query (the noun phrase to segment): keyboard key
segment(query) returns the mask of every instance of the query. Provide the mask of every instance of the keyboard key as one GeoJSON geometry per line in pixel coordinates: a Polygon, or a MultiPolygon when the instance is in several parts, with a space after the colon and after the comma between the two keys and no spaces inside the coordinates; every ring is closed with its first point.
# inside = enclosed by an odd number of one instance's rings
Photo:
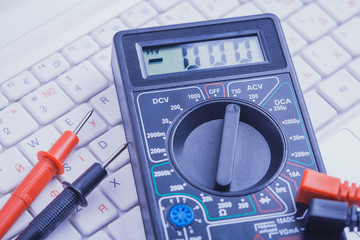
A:
{"type": "Polygon", "coordinates": [[[85,148],[80,148],[80,149],[70,154],[68,158],[66,160],[63,165],[65,170],[64,174],[63,174],[58,177],[63,181],[67,181],[71,183],[73,182],[84,172],[94,163],[98,162],[96,158],[93,154],[89,153],[91,152],[85,148]]]}
{"type": "Polygon", "coordinates": [[[24,105],[39,122],[43,124],[47,124],[60,116],[69,110],[74,104],[72,101],[55,82],[49,82],[23,98],[22,102],[24,105]]]}
{"type": "Polygon", "coordinates": [[[104,226],[108,224],[116,218],[118,214],[116,207],[98,190],[96,189],[92,192],[91,192],[87,198],[88,205],[86,208],[78,207],[74,213],[70,215],[70,219],[73,224],[85,235],[89,235],[97,231],[104,226]],[[95,221],[89,221],[89,219],[93,219],[95,221]]]}
{"type": "Polygon", "coordinates": [[[125,24],[131,28],[135,28],[140,26],[141,25],[142,25],[156,16],[157,14],[156,10],[147,2],[142,2],[130,9],[121,14],[121,18],[124,22],[125,24]]]}
{"type": "Polygon", "coordinates": [[[339,22],[343,22],[349,19],[360,11],[360,1],[358,0],[319,0],[319,3],[321,6],[323,8],[332,16],[339,22]]]}
{"type": "Polygon", "coordinates": [[[292,55],[294,54],[306,46],[307,42],[295,31],[287,24],[286,23],[282,23],[282,27],[284,32],[287,44],[289,48],[290,54],[292,55]]]}
{"type": "Polygon", "coordinates": [[[30,163],[26,159],[16,148],[11,148],[6,151],[0,154],[0,193],[6,194],[15,189],[24,178],[28,174],[32,167],[30,163]]]}
{"type": "MultiPolygon", "coordinates": [[[[360,140],[348,129],[343,128],[320,145],[320,148],[327,172],[330,175],[336,177],[341,178],[350,182],[359,183],[360,181],[358,167],[353,166],[358,166],[359,162],[359,158],[353,158],[360,155],[360,140]],[[346,176],[346,179],[343,177],[346,176]]],[[[360,125],[359,117],[357,119],[357,125],[360,125]]]]}
{"type": "MultiPolygon", "coordinates": [[[[91,140],[95,138],[105,132],[107,128],[106,121],[102,120],[95,110],[87,122],[82,128],[78,134],[79,140],[77,147],[80,147],[86,144],[91,140]]],[[[67,130],[73,131],[78,125],[84,117],[91,109],[87,104],[82,104],[71,111],[62,116],[57,120],[56,120],[55,124],[57,128],[61,133],[67,130]]]]}
{"type": "Polygon", "coordinates": [[[262,12],[255,4],[251,2],[246,2],[248,3],[242,4],[242,5],[238,7],[234,10],[225,15],[225,17],[229,18],[232,17],[244,16],[251,15],[261,14],[262,12]]]}
{"type": "Polygon", "coordinates": [[[160,26],[160,25],[156,20],[152,20],[145,23],[145,24],[140,26],[139,28],[151,27],[160,26]]]}
{"type": "Polygon", "coordinates": [[[336,26],[336,22],[327,14],[320,8],[315,4],[309,4],[291,16],[288,19],[291,26],[301,34],[308,41],[312,42],[316,40],[332,29],[336,26]]]}
{"type": "Polygon", "coordinates": [[[66,220],[58,226],[47,238],[47,239],[52,240],[62,240],[67,239],[76,240],[80,240],[83,238],[67,220],[66,220]]]}
{"type": "MultiPolygon", "coordinates": [[[[33,219],[31,215],[26,211],[25,211],[3,237],[4,240],[13,238],[15,236],[23,230],[32,220],[33,219]]],[[[8,194],[0,198],[0,210],[10,197],[10,194],[8,194]]]]}
{"type": "MultiPolygon", "coordinates": [[[[114,127],[107,132],[96,139],[89,144],[91,151],[95,153],[95,154],[101,162],[105,162],[120,146],[122,144],[126,142],[125,134],[123,128],[119,125],[114,127]],[[116,141],[113,140],[116,139],[116,141]]],[[[115,171],[129,162],[129,157],[127,149],[123,153],[118,156],[108,167],[111,171],[115,171]]]]}
{"type": "Polygon", "coordinates": [[[232,10],[238,6],[240,4],[235,0],[229,0],[225,1],[219,0],[192,0],[193,5],[207,18],[210,19],[215,19],[220,17],[224,15],[232,10]]]}
{"type": "Polygon", "coordinates": [[[114,203],[123,211],[127,211],[136,205],[138,201],[136,189],[131,166],[132,165],[128,164],[122,168],[118,171],[107,177],[101,184],[101,188],[108,197],[111,198],[114,203]]]}
{"type": "Polygon", "coordinates": [[[359,45],[360,39],[360,17],[355,17],[340,27],[334,30],[333,35],[334,37],[351,55],[356,56],[360,55],[360,43],[359,45]]]}
{"type": "Polygon", "coordinates": [[[108,234],[103,231],[100,231],[94,234],[89,238],[86,239],[88,240],[112,240],[108,234]]]}
{"type": "Polygon", "coordinates": [[[293,56],[293,62],[302,91],[305,92],[315,85],[315,84],[321,80],[321,76],[308,64],[299,56],[295,56],[294,58],[293,56]]]}
{"type": "Polygon", "coordinates": [[[333,119],[337,114],[337,112],[322,98],[315,92],[314,91],[310,91],[304,95],[305,100],[308,111],[309,112],[312,124],[315,130],[317,130],[325,124],[333,119]]]}
{"type": "Polygon", "coordinates": [[[347,226],[344,230],[345,235],[347,240],[359,240],[360,236],[360,232],[358,232],[359,230],[351,232],[349,228],[347,226]]]}
{"type": "Polygon", "coordinates": [[[150,0],[150,1],[155,8],[160,12],[163,12],[174,6],[176,4],[180,2],[180,0],[150,0]]]}
{"type": "Polygon", "coordinates": [[[308,47],[303,50],[303,55],[306,60],[323,76],[328,76],[337,70],[344,65],[350,60],[351,60],[351,56],[342,48],[330,37],[326,36],[315,43],[308,47]]]}
{"type": "Polygon", "coordinates": [[[86,61],[81,64],[73,68],[64,74],[58,77],[59,84],[70,96],[76,103],[81,103],[88,100],[89,98],[107,87],[108,82],[104,76],[99,73],[93,65],[90,62],[86,61]]]}
{"type": "Polygon", "coordinates": [[[0,92],[0,109],[1,109],[7,106],[9,102],[7,98],[0,92]]]}
{"type": "Polygon", "coordinates": [[[112,223],[108,226],[109,233],[111,234],[114,239],[121,240],[146,240],[146,237],[143,226],[141,214],[139,206],[136,206],[128,212],[112,223]]]}
{"type": "Polygon", "coordinates": [[[38,124],[36,122],[26,111],[20,104],[16,102],[1,110],[0,113],[0,132],[3,134],[0,134],[0,142],[6,146],[10,146],[17,142],[23,138],[30,134],[38,128],[38,124]]]}
{"type": "Polygon", "coordinates": [[[166,12],[158,16],[158,17],[160,24],[165,25],[175,24],[182,23],[200,21],[205,20],[205,18],[191,5],[188,2],[184,1],[170,9],[166,12]]]}
{"type": "Polygon", "coordinates": [[[350,122],[347,123],[344,127],[348,129],[359,139],[360,139],[360,113],[359,113],[354,117],[352,117],[350,122]]]}
{"type": "Polygon", "coordinates": [[[113,125],[119,124],[121,121],[121,117],[119,104],[115,88],[115,86],[110,87],[91,99],[91,103],[100,115],[105,118],[106,121],[113,125]]]}
{"type": "Polygon", "coordinates": [[[95,41],[96,41],[103,47],[110,46],[108,45],[112,44],[113,36],[119,31],[127,29],[125,25],[117,18],[114,18],[92,32],[91,36],[93,37],[95,41]]]}
{"type": "Polygon", "coordinates": [[[286,17],[297,10],[298,9],[302,7],[302,2],[299,0],[256,0],[255,3],[265,12],[273,13],[279,17],[281,19],[285,18],[286,17]]]}
{"type": "Polygon", "coordinates": [[[91,39],[91,37],[86,35],[63,49],[62,53],[71,63],[76,64],[77,64],[83,61],[95,53],[99,50],[99,48],[98,44],[94,42],[95,41],[91,39]]]}
{"type": "Polygon", "coordinates": [[[25,71],[8,81],[2,85],[1,89],[3,92],[10,100],[15,101],[21,98],[39,86],[39,83],[35,78],[29,71],[25,71]]]}
{"type": "Polygon", "coordinates": [[[349,66],[349,71],[356,77],[359,82],[360,80],[360,58],[357,58],[357,59],[350,63],[349,66]]]}
{"type": "Polygon", "coordinates": [[[34,74],[39,80],[43,82],[47,82],[51,80],[68,69],[70,68],[70,64],[58,53],[54,54],[37,64],[31,69],[34,74]]]}
{"type": "Polygon", "coordinates": [[[341,70],[334,74],[325,81],[321,82],[318,86],[320,91],[331,104],[339,111],[344,111],[353,105],[360,100],[360,82],[355,79],[355,78],[351,76],[349,72],[345,70],[341,70]]]}
{"type": "Polygon", "coordinates": [[[37,155],[38,151],[48,151],[51,147],[58,139],[60,137],[60,133],[53,127],[49,125],[42,128],[41,129],[30,136],[26,138],[19,143],[19,147],[21,151],[25,154],[28,160],[34,165],[38,162],[37,155]]]}
{"type": "Polygon", "coordinates": [[[45,187],[31,205],[29,210],[33,215],[37,215],[53,200],[58,196],[63,189],[63,187],[61,183],[55,178],[53,178],[45,187]]]}
{"type": "Polygon", "coordinates": [[[113,81],[113,77],[111,63],[111,54],[112,50],[111,46],[109,46],[93,56],[91,59],[93,64],[108,78],[106,79],[113,81]]]}

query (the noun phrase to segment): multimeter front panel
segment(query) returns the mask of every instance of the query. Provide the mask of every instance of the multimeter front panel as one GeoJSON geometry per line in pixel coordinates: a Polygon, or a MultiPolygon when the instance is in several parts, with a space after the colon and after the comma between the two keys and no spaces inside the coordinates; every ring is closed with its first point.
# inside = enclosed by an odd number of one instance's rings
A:
{"type": "Polygon", "coordinates": [[[290,58],[278,20],[271,14],[258,16],[128,31],[117,34],[115,40],[113,67],[126,135],[131,144],[129,148],[145,226],[149,238],[164,239],[303,239],[302,221],[306,210],[296,204],[295,200],[303,171],[308,168],[323,171],[320,156],[290,58]]]}

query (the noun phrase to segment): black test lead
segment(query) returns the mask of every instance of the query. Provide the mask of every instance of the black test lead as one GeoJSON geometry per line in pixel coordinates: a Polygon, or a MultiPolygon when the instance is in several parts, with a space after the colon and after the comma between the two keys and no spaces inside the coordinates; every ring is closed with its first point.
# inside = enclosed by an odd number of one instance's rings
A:
{"type": "Polygon", "coordinates": [[[76,207],[80,205],[83,207],[87,206],[86,198],[107,175],[106,167],[120,154],[125,150],[129,143],[129,141],[120,147],[117,151],[102,164],[95,163],[90,167],[79,177],[72,183],[64,182],[67,187],[37,216],[33,220],[28,226],[16,239],[19,240],[35,240],[44,239],[62,222],[71,214],[76,207]]]}

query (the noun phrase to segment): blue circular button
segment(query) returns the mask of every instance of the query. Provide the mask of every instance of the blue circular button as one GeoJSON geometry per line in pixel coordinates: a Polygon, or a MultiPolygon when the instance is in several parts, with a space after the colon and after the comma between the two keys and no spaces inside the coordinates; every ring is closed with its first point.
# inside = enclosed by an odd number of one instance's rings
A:
{"type": "Polygon", "coordinates": [[[181,228],[187,226],[192,223],[192,222],[194,219],[194,213],[192,209],[187,205],[183,204],[179,204],[172,207],[169,212],[169,218],[170,222],[178,228],[181,228]]]}

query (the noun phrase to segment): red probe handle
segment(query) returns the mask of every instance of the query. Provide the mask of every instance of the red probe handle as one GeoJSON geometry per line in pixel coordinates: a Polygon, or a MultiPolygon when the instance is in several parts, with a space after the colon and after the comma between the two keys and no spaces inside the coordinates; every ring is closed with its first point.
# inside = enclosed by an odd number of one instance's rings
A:
{"type": "Polygon", "coordinates": [[[26,210],[45,187],[55,174],[62,174],[64,170],[62,163],[71,152],[77,144],[79,140],[76,134],[70,131],[65,131],[48,152],[39,152],[38,157],[39,161],[32,169],[12,194],[10,198],[0,211],[0,240],[21,215],[26,210]]]}
{"type": "Polygon", "coordinates": [[[300,187],[297,196],[296,201],[309,206],[311,199],[316,198],[341,201],[347,202],[351,206],[354,204],[360,205],[360,187],[353,183],[349,187],[349,183],[350,182],[346,181],[342,184],[339,178],[329,176],[323,173],[318,172],[313,170],[308,169],[304,171],[304,172],[300,187]]]}
{"type": "Polygon", "coordinates": [[[79,139],[76,134],[70,131],[65,131],[52,147],[50,149],[48,152],[40,151],[38,152],[37,157],[40,161],[43,159],[47,159],[51,160],[53,164],[55,164],[57,168],[57,172],[54,172],[59,175],[60,175],[64,173],[64,169],[62,164],[68,156],[78,143],[79,139]]]}
{"type": "MultiPolygon", "coordinates": [[[[74,133],[70,131],[65,131],[52,147],[50,149],[46,155],[46,152],[41,152],[41,150],[38,154],[38,159],[43,158],[43,154],[41,153],[45,153],[46,156],[50,155],[59,161],[62,168],[62,163],[64,162],[67,157],[75,147],[78,144],[79,140],[78,136],[74,133]]],[[[56,163],[55,163],[55,164],[59,165],[56,163]]]]}

